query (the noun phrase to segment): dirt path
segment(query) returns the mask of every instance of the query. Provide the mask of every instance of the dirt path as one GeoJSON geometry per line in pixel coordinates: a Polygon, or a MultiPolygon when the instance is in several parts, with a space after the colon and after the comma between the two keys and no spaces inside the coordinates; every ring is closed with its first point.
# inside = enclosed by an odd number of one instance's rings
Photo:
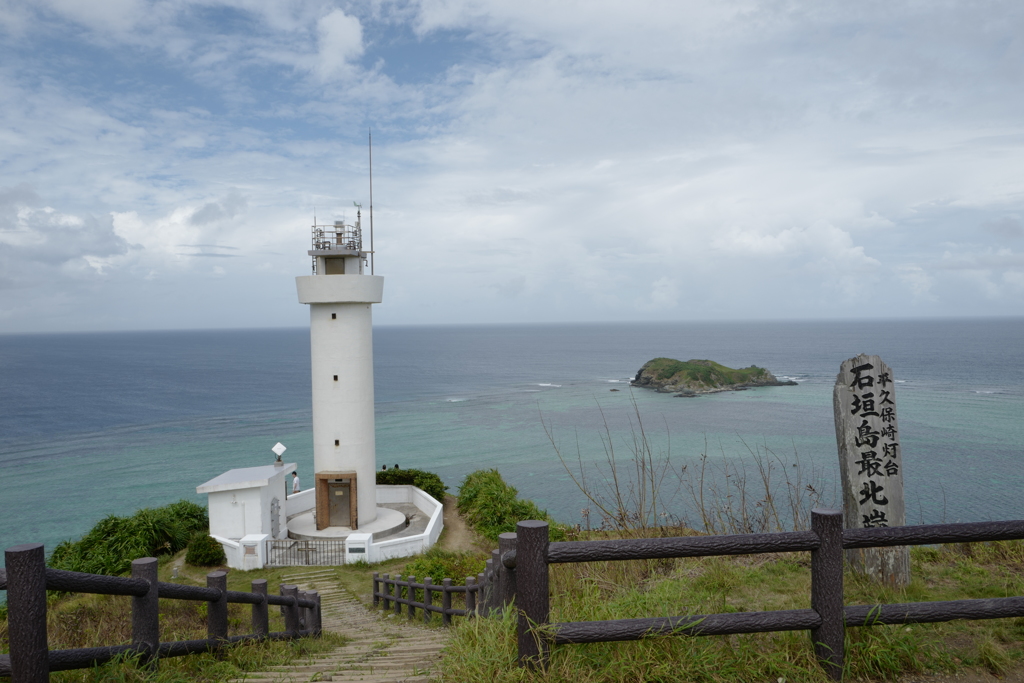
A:
{"type": "Polygon", "coordinates": [[[461,551],[474,552],[479,551],[488,552],[493,548],[485,547],[488,543],[485,539],[481,539],[466,523],[457,510],[457,499],[450,495],[446,495],[444,503],[444,531],[438,545],[443,549],[451,551],[461,551]]]}

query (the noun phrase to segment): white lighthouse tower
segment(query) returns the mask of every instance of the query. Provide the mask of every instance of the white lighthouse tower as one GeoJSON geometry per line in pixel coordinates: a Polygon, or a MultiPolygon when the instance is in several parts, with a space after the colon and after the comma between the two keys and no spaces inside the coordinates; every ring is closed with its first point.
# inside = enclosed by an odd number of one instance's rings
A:
{"type": "Polygon", "coordinates": [[[362,250],[361,211],[353,225],[340,220],[328,225],[313,225],[312,242],[313,275],[295,278],[299,302],[310,306],[310,319],[314,472],[312,489],[288,493],[286,478],[297,465],[281,461],[282,443],[273,448],[278,460],[270,465],[233,469],[197,487],[197,492],[209,494],[210,535],[223,546],[230,568],[256,569],[265,566],[317,565],[328,566],[359,561],[376,562],[423,552],[436,543],[443,528],[443,503],[410,483],[376,486],[373,353],[371,305],[382,301],[383,278],[363,272],[371,252],[362,250]]]}
{"type": "Polygon", "coordinates": [[[310,306],[315,516],[317,531],[339,526],[354,531],[373,523],[378,515],[375,479],[376,463],[375,452],[374,390],[371,305],[382,301],[383,277],[365,273],[368,253],[362,249],[361,212],[357,212],[355,225],[339,221],[329,225],[314,225],[312,236],[313,275],[296,277],[299,302],[310,306]]]}

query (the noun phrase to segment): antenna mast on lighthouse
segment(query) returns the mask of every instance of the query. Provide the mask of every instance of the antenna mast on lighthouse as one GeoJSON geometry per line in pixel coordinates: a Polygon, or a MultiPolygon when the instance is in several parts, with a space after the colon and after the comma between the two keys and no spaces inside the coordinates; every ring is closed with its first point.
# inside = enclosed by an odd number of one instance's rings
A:
{"type": "Polygon", "coordinates": [[[372,130],[368,129],[369,159],[369,198],[370,202],[369,206],[370,214],[370,257],[371,275],[374,274],[374,242],[373,219],[373,205],[372,182],[372,130]]]}

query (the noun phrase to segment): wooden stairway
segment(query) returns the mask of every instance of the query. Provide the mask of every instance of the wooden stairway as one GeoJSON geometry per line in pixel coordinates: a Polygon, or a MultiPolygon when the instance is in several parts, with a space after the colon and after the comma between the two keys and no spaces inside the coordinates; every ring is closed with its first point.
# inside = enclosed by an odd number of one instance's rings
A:
{"type": "Polygon", "coordinates": [[[447,636],[445,631],[428,629],[414,625],[405,618],[370,611],[354,597],[336,584],[330,571],[309,567],[285,576],[282,582],[299,585],[300,590],[317,590],[321,597],[323,630],[341,634],[351,639],[349,643],[332,651],[315,656],[309,661],[273,667],[267,671],[250,673],[238,681],[248,683],[266,683],[292,681],[362,681],[368,683],[389,683],[429,681],[434,672],[447,636]]]}

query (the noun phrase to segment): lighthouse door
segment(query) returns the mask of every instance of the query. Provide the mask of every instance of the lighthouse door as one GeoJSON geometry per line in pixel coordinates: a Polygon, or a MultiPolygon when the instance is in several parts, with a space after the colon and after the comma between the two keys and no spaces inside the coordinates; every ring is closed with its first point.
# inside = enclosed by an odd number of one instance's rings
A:
{"type": "Polygon", "coordinates": [[[329,515],[330,519],[329,526],[351,526],[350,511],[350,504],[351,490],[350,481],[346,479],[334,480],[328,482],[329,506],[329,515]]]}

